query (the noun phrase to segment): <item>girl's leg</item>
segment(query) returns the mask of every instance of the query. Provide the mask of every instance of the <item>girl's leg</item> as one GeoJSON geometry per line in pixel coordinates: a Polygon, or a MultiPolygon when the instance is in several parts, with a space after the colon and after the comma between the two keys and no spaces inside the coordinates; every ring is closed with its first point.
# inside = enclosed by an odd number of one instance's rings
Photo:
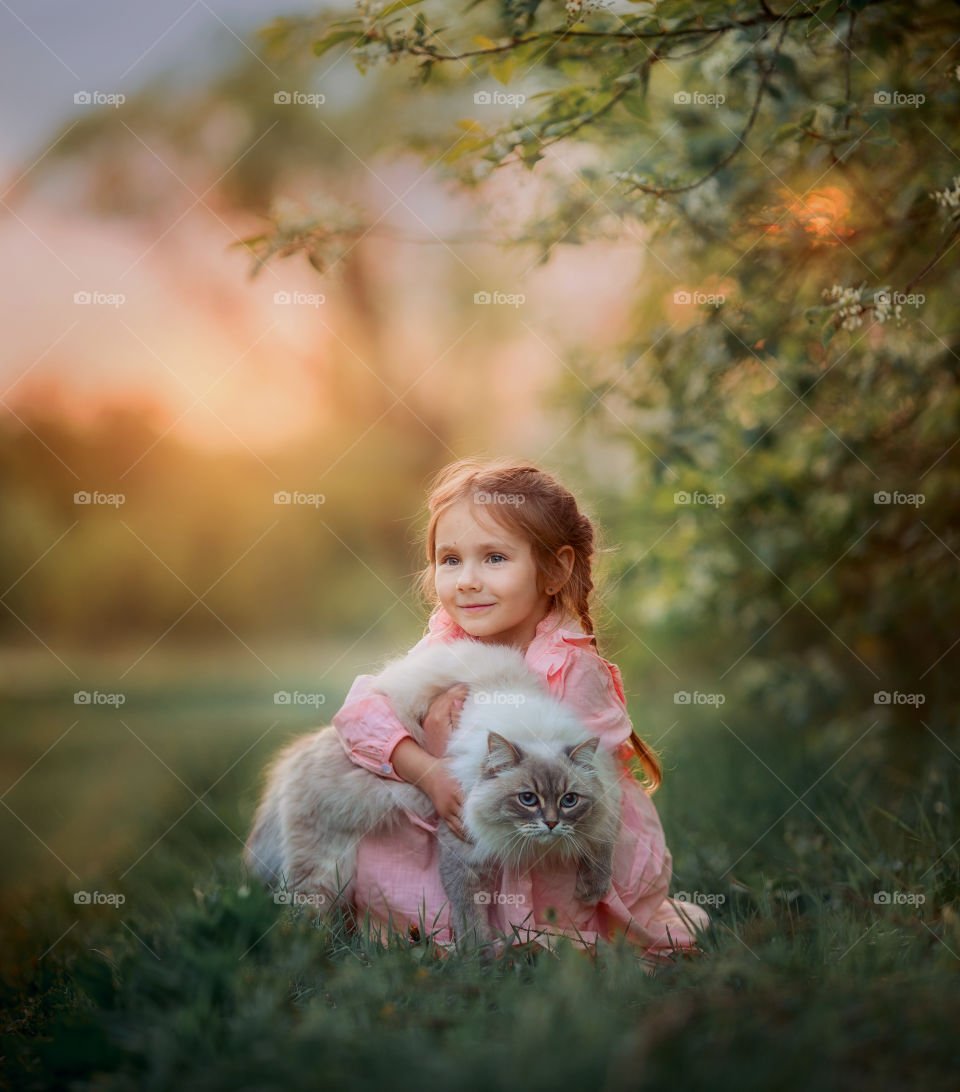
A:
{"type": "Polygon", "coordinates": [[[407,935],[442,942],[452,941],[446,895],[440,881],[438,865],[438,845],[436,835],[404,819],[394,829],[367,835],[359,844],[354,889],[354,902],[359,917],[369,912],[371,927],[385,943],[391,930],[407,935]]]}

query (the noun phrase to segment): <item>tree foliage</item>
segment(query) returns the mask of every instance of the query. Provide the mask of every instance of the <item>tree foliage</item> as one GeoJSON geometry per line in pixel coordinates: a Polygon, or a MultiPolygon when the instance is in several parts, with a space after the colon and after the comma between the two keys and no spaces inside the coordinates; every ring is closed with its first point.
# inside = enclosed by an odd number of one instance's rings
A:
{"type": "MultiPolygon", "coordinates": [[[[954,731],[958,702],[951,676],[958,591],[956,432],[958,411],[955,298],[960,205],[956,135],[960,130],[960,71],[953,4],[835,0],[776,7],[766,1],[637,3],[615,11],[581,1],[473,3],[463,12],[443,3],[360,3],[310,38],[318,58],[347,49],[361,71],[383,61],[409,65],[428,117],[455,103],[462,116],[450,130],[426,122],[412,138],[464,186],[482,189],[495,172],[530,171],[544,182],[535,213],[508,238],[548,260],[556,246],[627,236],[648,255],[627,338],[618,356],[582,362],[566,391],[587,445],[627,456],[631,472],[608,486],[614,537],[639,546],[615,565],[616,593],[608,600],[629,660],[638,669],[660,637],[698,641],[717,688],[738,687],[768,723],[827,728],[852,741],[865,733],[910,744],[896,753],[947,756],[935,737],[954,731]]],[[[275,50],[305,49],[304,24],[279,20],[264,33],[275,50]]]]}

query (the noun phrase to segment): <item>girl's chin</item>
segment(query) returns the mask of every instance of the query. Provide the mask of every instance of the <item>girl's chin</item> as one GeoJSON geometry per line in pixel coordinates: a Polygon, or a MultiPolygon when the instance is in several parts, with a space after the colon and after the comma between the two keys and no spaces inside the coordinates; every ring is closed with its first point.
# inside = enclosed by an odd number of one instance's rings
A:
{"type": "Polygon", "coordinates": [[[484,620],[466,618],[461,620],[460,624],[462,629],[470,636],[480,638],[487,638],[495,635],[494,631],[500,627],[490,624],[484,620]]]}

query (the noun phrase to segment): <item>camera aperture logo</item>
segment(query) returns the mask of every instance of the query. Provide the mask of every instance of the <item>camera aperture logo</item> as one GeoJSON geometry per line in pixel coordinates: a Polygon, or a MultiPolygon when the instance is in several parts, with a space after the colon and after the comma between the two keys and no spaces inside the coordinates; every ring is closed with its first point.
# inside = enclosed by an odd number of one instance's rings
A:
{"type": "Polygon", "coordinates": [[[897,691],[892,692],[882,691],[874,692],[874,705],[911,705],[918,708],[920,706],[925,704],[925,694],[921,693],[908,693],[897,691]]]}
{"type": "Polygon", "coordinates": [[[321,493],[309,493],[296,491],[278,491],[274,493],[274,505],[302,505],[311,506],[316,508],[325,503],[325,495],[321,493]]]}
{"type": "Polygon", "coordinates": [[[125,503],[126,498],[124,493],[106,493],[98,490],[90,491],[82,490],[74,493],[74,504],[95,506],[102,505],[118,508],[125,503]]]}
{"type": "Polygon", "coordinates": [[[478,490],[473,493],[473,502],[476,504],[504,504],[518,507],[524,504],[526,500],[526,495],[518,493],[492,492],[478,490]]]}
{"type": "Polygon", "coordinates": [[[722,93],[707,93],[696,91],[681,90],[674,93],[674,104],[681,105],[712,106],[716,109],[725,103],[727,97],[722,93]]]}
{"type": "Polygon", "coordinates": [[[276,891],[273,896],[274,903],[278,905],[322,907],[326,904],[327,898],[324,894],[295,891],[276,891]]]}
{"type": "Polygon", "coordinates": [[[876,905],[909,905],[920,906],[925,903],[925,894],[921,892],[897,891],[879,891],[874,893],[873,900],[876,905]]]}
{"type": "Polygon", "coordinates": [[[274,305],[293,305],[318,307],[326,303],[326,296],[321,293],[309,293],[295,290],[291,291],[282,290],[274,293],[274,305]]]}
{"type": "Polygon", "coordinates": [[[526,901],[525,895],[518,893],[510,893],[482,891],[474,893],[474,902],[479,905],[523,905],[526,901]]]}
{"type": "Polygon", "coordinates": [[[925,504],[925,494],[919,493],[906,493],[894,490],[890,491],[882,490],[874,493],[874,503],[880,505],[905,505],[917,508],[925,504]]]}
{"type": "Polygon", "coordinates": [[[470,691],[470,700],[473,704],[486,706],[490,705],[511,706],[519,706],[525,703],[526,698],[523,694],[499,691],[470,691]]]}
{"type": "Polygon", "coordinates": [[[285,705],[298,706],[302,705],[316,707],[325,704],[325,694],[319,693],[308,693],[296,691],[279,691],[274,693],[273,701],[275,705],[285,705]]]}
{"type": "Polygon", "coordinates": [[[484,90],[474,92],[473,100],[475,105],[495,105],[522,106],[526,101],[526,95],[519,93],[509,93],[498,90],[484,90]]]}
{"type": "Polygon", "coordinates": [[[718,707],[725,704],[725,695],[721,693],[705,693],[697,691],[690,692],[684,691],[679,691],[674,694],[674,704],[683,705],[711,705],[718,707]]]}
{"type": "Polygon", "coordinates": [[[711,506],[716,508],[725,503],[725,494],[719,493],[715,494],[698,491],[678,491],[674,493],[674,503],[678,505],[702,505],[711,506]]]}
{"type": "Polygon", "coordinates": [[[878,90],[874,93],[874,105],[898,107],[910,107],[917,108],[925,103],[927,97],[921,93],[903,93],[898,91],[878,90]]]}
{"type": "Polygon", "coordinates": [[[678,891],[672,896],[676,901],[687,902],[697,905],[721,906],[725,904],[726,900],[726,894],[717,892],[683,891],[678,891]]]}
{"type": "Polygon", "coordinates": [[[526,302],[526,296],[521,293],[507,293],[496,291],[480,291],[475,293],[473,299],[475,305],[490,305],[511,306],[517,309],[526,302]]]}
{"type": "Polygon", "coordinates": [[[75,305],[90,306],[110,306],[116,309],[125,304],[126,296],[122,293],[109,293],[91,290],[81,290],[73,293],[73,301],[75,305]]]}
{"type": "Polygon", "coordinates": [[[678,305],[711,306],[718,308],[725,303],[726,297],[724,293],[707,293],[697,290],[689,291],[681,288],[673,294],[673,302],[678,305]]]}
{"type": "Polygon", "coordinates": [[[117,109],[126,102],[126,97],[123,93],[115,92],[89,91],[74,92],[73,101],[75,105],[112,106],[117,109]]]}
{"type": "Polygon", "coordinates": [[[281,91],[275,92],[273,98],[274,104],[281,105],[306,105],[317,108],[326,102],[326,97],[323,93],[307,92],[296,90],[292,91],[281,91]]]}
{"type": "Polygon", "coordinates": [[[116,907],[122,906],[126,901],[126,896],[122,893],[111,892],[107,893],[99,892],[78,891],[73,893],[73,902],[78,905],[108,905],[116,907]]]}
{"type": "Polygon", "coordinates": [[[85,691],[76,691],[73,696],[73,702],[77,705],[111,705],[118,708],[126,703],[126,696],[122,693],[106,693],[95,690],[91,692],[85,691]]]}

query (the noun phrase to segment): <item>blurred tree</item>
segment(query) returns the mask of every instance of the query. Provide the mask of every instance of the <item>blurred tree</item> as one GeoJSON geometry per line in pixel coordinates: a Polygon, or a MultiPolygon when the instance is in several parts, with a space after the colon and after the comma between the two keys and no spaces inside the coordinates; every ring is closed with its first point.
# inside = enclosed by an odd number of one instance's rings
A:
{"type": "MultiPolygon", "coordinates": [[[[956,738],[960,538],[958,534],[957,246],[960,229],[960,55],[955,5],[934,0],[824,0],[776,9],[768,0],[636,2],[613,10],[591,0],[512,0],[471,4],[463,14],[440,2],[362,0],[315,36],[316,22],[277,20],[262,32],[269,49],[311,49],[323,61],[347,49],[361,71],[384,61],[413,66],[424,122],[413,141],[467,187],[483,189],[500,171],[529,170],[542,180],[539,203],[509,239],[545,262],[557,245],[629,234],[648,255],[629,337],[617,358],[579,361],[563,391],[588,449],[627,471],[597,475],[612,536],[629,546],[614,565],[615,593],[608,600],[630,668],[654,663],[641,646],[684,648],[721,690],[740,689],[761,722],[789,729],[818,726],[840,741],[891,739],[898,762],[949,757],[935,736],[956,738]]],[[[267,233],[249,244],[265,260],[276,251],[279,239],[267,233]]],[[[335,240],[339,225],[319,219],[311,230],[335,240]]]]}

